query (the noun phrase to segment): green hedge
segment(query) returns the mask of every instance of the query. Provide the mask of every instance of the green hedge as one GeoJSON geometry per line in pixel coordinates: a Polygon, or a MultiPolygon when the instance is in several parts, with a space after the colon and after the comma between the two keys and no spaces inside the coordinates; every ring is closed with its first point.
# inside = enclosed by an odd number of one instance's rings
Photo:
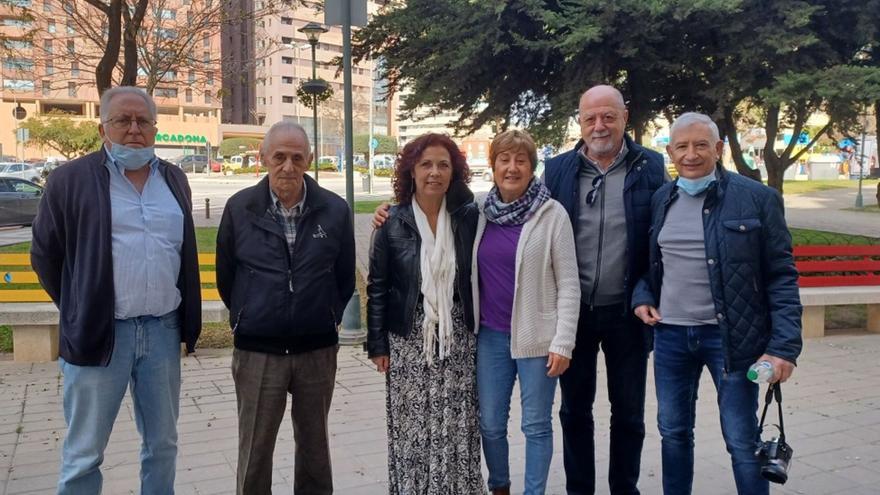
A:
{"type": "MultiPolygon", "coordinates": [[[[373,175],[377,177],[391,177],[393,174],[393,169],[384,169],[374,168],[373,175]]],[[[355,167],[354,170],[360,173],[365,175],[369,173],[368,167],[355,167]]]]}

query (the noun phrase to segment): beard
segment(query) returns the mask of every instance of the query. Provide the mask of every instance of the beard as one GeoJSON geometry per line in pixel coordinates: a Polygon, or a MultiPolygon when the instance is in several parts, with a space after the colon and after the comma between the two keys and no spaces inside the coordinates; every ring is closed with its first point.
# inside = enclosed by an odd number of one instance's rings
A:
{"type": "Polygon", "coordinates": [[[610,134],[608,136],[600,137],[590,137],[586,142],[588,151],[593,154],[598,155],[604,155],[615,151],[619,143],[614,142],[610,134]]]}

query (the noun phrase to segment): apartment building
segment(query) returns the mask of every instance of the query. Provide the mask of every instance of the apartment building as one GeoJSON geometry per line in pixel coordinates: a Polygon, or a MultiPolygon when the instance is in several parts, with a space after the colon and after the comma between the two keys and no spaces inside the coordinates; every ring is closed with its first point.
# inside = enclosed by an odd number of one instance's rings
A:
{"type": "MultiPolygon", "coordinates": [[[[306,36],[297,30],[310,22],[323,23],[324,14],[312,8],[297,6],[270,15],[260,16],[225,29],[222,35],[223,50],[233,52],[231,70],[224,71],[224,97],[223,120],[225,124],[245,124],[267,126],[282,120],[292,120],[302,125],[322,156],[339,156],[343,154],[344,138],[344,97],[343,76],[332,60],[343,57],[342,29],[337,26],[326,26],[330,30],[320,36],[316,49],[316,76],[328,82],[333,92],[330,100],[318,103],[317,140],[314,135],[313,109],[303,104],[296,93],[303,82],[312,78],[312,52],[306,36]]],[[[396,135],[394,114],[396,110],[396,100],[384,101],[384,85],[378,78],[373,61],[365,61],[352,67],[353,126],[355,134],[368,134],[371,121],[374,134],[396,135]]],[[[247,8],[257,12],[266,9],[266,4],[259,0],[229,0],[238,8],[247,8]]],[[[371,14],[387,2],[369,1],[368,7],[371,14]]]]}
{"type": "MultiPolygon", "coordinates": [[[[20,122],[13,117],[13,109],[20,106],[25,109],[28,118],[61,112],[76,120],[99,120],[99,97],[95,82],[95,70],[102,53],[98,40],[107,38],[100,21],[102,14],[82,0],[8,0],[0,4],[0,80],[0,114],[7,118],[0,118],[0,155],[16,155],[20,159],[58,156],[54,150],[37,148],[25,140],[27,136],[17,130],[20,122]]],[[[192,29],[212,6],[212,0],[158,0],[148,11],[144,19],[146,48],[139,65],[138,86],[152,86],[158,112],[157,154],[166,157],[202,151],[207,144],[216,145],[220,140],[219,130],[221,102],[218,96],[221,85],[219,30],[206,27],[203,33],[196,33],[197,41],[187,47],[192,52],[183,66],[161,67],[163,59],[174,56],[171,52],[179,38],[194,35],[192,29]]]]}

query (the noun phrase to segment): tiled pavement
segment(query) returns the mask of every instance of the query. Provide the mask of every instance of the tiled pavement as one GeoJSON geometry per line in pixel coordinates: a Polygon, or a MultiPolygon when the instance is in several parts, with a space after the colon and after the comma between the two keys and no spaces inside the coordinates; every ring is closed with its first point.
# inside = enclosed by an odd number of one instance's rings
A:
{"type": "MultiPolygon", "coordinates": [[[[880,336],[860,334],[809,340],[793,379],[785,388],[786,424],[795,455],[789,484],[773,493],[880,495],[880,372],[880,336]]],[[[7,359],[0,362],[0,495],[52,493],[57,474],[59,451],[65,433],[61,405],[61,382],[57,364],[16,364],[7,359]]],[[[233,494],[236,453],[236,411],[229,352],[212,352],[184,358],[177,484],[178,494],[233,494]]],[[[385,492],[386,460],[384,409],[384,380],[371,367],[363,354],[354,348],[341,348],[331,423],[335,490],[341,494],[380,494],[385,492]]],[[[729,463],[720,435],[714,390],[705,373],[698,407],[695,494],[735,494],[729,463]]],[[[137,493],[139,438],[133,422],[131,403],[126,397],[108,447],[103,468],[106,494],[137,493]]],[[[659,439],[654,419],[656,411],[652,378],[649,374],[647,410],[647,433],[640,486],[644,494],[660,493],[659,439]]],[[[605,369],[600,365],[599,390],[596,409],[599,493],[606,493],[609,413],[604,383],[605,369]]],[[[290,421],[284,421],[275,450],[274,493],[292,493],[293,442],[290,421]]],[[[515,493],[521,489],[524,453],[522,435],[518,432],[519,408],[515,399],[511,423],[511,459],[515,493]]],[[[558,420],[554,422],[556,438],[549,493],[563,493],[564,479],[562,472],[558,420]]]]}

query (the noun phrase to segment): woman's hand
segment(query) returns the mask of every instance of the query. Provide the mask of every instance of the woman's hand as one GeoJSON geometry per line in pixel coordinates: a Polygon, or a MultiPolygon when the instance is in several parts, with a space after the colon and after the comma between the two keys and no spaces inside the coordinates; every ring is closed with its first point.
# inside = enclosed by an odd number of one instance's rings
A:
{"type": "Polygon", "coordinates": [[[375,356],[370,359],[376,366],[378,372],[383,373],[387,372],[389,365],[389,356],[375,356]]]}
{"type": "Polygon", "coordinates": [[[565,372],[569,366],[570,362],[570,359],[558,354],[550,352],[552,353],[549,353],[546,367],[548,368],[547,376],[551,377],[555,377],[559,376],[565,372]]]}
{"type": "Polygon", "coordinates": [[[662,317],[659,312],[654,306],[646,305],[640,305],[634,309],[634,314],[644,323],[648,325],[653,326],[662,320],[662,317]]]}

